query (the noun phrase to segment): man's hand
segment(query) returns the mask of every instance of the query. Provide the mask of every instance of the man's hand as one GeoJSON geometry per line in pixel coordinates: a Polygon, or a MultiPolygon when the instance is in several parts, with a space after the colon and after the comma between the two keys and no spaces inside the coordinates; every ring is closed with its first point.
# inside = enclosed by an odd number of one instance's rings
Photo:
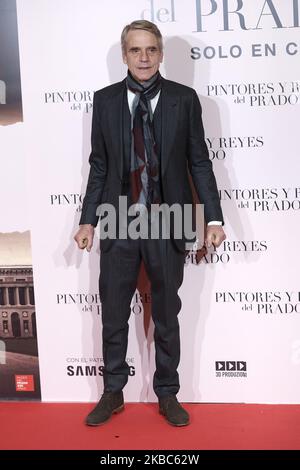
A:
{"type": "Polygon", "coordinates": [[[80,225],[80,227],[74,238],[79,248],[82,249],[86,248],[87,251],[90,252],[93,244],[94,232],[94,226],[90,224],[82,224],[84,225],[80,225]]]}
{"type": "Polygon", "coordinates": [[[208,225],[206,230],[205,245],[209,249],[212,245],[216,248],[220,246],[222,242],[226,239],[226,236],[224,231],[221,225],[208,225]]]}

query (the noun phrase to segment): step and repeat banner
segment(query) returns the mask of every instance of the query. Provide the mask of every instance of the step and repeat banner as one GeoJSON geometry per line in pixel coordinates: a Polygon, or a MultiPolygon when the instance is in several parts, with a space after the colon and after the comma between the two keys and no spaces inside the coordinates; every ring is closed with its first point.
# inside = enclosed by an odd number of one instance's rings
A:
{"type": "MultiPolygon", "coordinates": [[[[73,237],[77,229],[88,175],[93,93],[98,89],[123,79],[127,71],[121,56],[120,35],[124,25],[142,17],[156,23],[164,36],[164,60],[161,69],[162,76],[195,88],[202,104],[207,146],[213,163],[224,213],[227,238],[218,250],[211,249],[198,265],[193,252],[186,257],[184,282],[180,290],[182,305],[180,316],[182,348],[180,368],[181,385],[179,399],[193,402],[300,403],[300,293],[298,277],[300,258],[298,243],[300,196],[299,124],[300,120],[300,0],[45,0],[0,0],[0,150],[1,154],[0,285],[0,398],[40,398],[45,401],[96,401],[102,392],[101,305],[98,292],[100,251],[97,237],[91,254],[77,250],[73,237]]],[[[126,401],[153,401],[152,378],[155,366],[150,286],[142,266],[137,290],[133,298],[127,359],[131,371],[125,394],[126,401]]]]}

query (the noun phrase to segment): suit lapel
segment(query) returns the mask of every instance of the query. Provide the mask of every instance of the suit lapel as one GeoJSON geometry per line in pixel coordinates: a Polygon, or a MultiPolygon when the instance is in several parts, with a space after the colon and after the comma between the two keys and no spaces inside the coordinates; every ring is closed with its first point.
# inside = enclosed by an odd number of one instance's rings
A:
{"type": "Polygon", "coordinates": [[[169,94],[168,85],[167,81],[163,79],[163,85],[161,93],[162,105],[162,129],[161,160],[161,172],[162,177],[167,167],[168,160],[170,156],[177,129],[178,119],[179,105],[177,96],[173,94],[169,94]]]}
{"type": "Polygon", "coordinates": [[[117,90],[116,94],[114,94],[109,102],[108,114],[107,118],[108,118],[110,132],[111,136],[111,140],[112,152],[116,158],[117,166],[120,178],[122,179],[123,175],[123,157],[124,159],[123,150],[123,112],[124,94],[126,90],[125,81],[120,84],[120,89],[117,90]]]}

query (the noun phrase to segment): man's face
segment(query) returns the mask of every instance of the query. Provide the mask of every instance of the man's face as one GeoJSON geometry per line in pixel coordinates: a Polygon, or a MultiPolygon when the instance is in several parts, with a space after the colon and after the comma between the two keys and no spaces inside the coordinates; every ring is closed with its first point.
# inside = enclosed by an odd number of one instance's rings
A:
{"type": "Polygon", "coordinates": [[[123,53],[123,62],[127,65],[129,70],[134,78],[141,83],[150,79],[158,70],[163,58],[163,53],[159,51],[158,41],[155,35],[145,30],[132,30],[128,32],[126,40],[125,49],[123,53]]]}

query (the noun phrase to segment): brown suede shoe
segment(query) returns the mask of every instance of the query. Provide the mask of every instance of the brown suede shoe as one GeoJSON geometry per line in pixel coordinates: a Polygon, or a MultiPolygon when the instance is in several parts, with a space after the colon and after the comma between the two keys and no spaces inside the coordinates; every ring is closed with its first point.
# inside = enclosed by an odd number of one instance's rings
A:
{"type": "Polygon", "coordinates": [[[181,405],[177,400],[176,395],[170,395],[163,397],[159,398],[159,410],[160,414],[164,415],[168,423],[174,426],[187,426],[190,422],[189,415],[185,409],[181,405]]]}
{"type": "Polygon", "coordinates": [[[124,408],[124,403],[123,392],[121,391],[119,392],[104,392],[100,400],[96,406],[92,411],[87,417],[85,421],[87,425],[92,426],[98,426],[105,423],[110,419],[113,414],[121,412],[124,408]]]}

